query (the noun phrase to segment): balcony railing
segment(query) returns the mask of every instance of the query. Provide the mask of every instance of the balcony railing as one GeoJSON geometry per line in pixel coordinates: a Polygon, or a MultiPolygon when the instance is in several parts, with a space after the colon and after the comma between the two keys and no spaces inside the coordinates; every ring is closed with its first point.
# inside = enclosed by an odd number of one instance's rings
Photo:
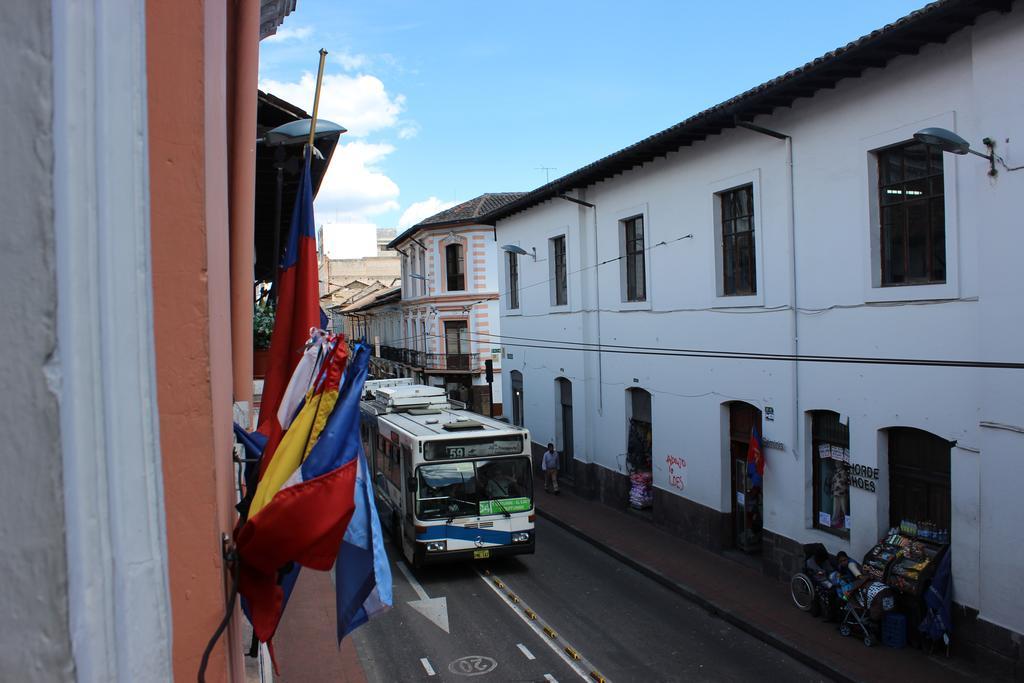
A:
{"type": "Polygon", "coordinates": [[[480,365],[479,354],[441,354],[427,353],[417,350],[381,345],[379,354],[380,358],[427,370],[454,371],[467,372],[480,371],[480,365]]]}
{"type": "Polygon", "coordinates": [[[479,371],[479,354],[423,354],[426,355],[424,369],[431,370],[460,371],[479,371]]]}

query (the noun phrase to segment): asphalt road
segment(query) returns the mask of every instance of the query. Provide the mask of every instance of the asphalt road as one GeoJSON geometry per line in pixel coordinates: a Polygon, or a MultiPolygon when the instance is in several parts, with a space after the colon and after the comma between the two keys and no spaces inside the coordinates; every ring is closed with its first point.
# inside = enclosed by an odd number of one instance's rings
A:
{"type": "Polygon", "coordinates": [[[745,681],[755,680],[820,681],[822,676],[705,611],[545,520],[537,519],[537,554],[484,563],[451,565],[417,570],[397,566],[392,552],[396,607],[352,634],[361,661],[369,681],[569,681],[594,680],[588,673],[593,670],[609,681],[745,681]],[[437,624],[437,598],[445,597],[449,632],[437,624]],[[537,615],[535,621],[526,616],[527,608],[537,615]],[[510,592],[520,600],[518,605],[507,597],[510,592]],[[424,608],[418,612],[409,602],[424,608]]]}

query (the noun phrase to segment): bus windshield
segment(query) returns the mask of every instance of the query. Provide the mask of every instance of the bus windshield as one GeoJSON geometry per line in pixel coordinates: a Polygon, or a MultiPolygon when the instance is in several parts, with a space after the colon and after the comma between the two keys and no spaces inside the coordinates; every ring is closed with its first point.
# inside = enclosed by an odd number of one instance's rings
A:
{"type": "Polygon", "coordinates": [[[420,466],[417,471],[418,478],[416,513],[420,519],[434,519],[473,515],[504,514],[532,509],[532,482],[529,458],[522,457],[483,460],[435,463],[420,466]]]}

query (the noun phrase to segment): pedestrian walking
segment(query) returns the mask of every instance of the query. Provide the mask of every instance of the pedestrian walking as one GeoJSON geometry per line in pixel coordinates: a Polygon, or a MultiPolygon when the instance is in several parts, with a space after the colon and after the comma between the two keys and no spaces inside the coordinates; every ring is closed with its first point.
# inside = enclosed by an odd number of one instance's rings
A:
{"type": "Polygon", "coordinates": [[[559,494],[558,476],[559,458],[553,443],[548,443],[542,459],[542,470],[544,474],[544,481],[545,491],[559,494]]]}

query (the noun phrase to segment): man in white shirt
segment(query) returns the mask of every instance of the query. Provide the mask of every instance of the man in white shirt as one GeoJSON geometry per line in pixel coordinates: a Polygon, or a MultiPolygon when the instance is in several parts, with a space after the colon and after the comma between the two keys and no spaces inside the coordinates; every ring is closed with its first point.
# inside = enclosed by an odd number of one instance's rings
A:
{"type": "Polygon", "coordinates": [[[555,451],[553,443],[548,443],[542,459],[542,470],[544,474],[544,481],[545,491],[559,494],[558,475],[559,458],[557,452],[555,451]]]}

